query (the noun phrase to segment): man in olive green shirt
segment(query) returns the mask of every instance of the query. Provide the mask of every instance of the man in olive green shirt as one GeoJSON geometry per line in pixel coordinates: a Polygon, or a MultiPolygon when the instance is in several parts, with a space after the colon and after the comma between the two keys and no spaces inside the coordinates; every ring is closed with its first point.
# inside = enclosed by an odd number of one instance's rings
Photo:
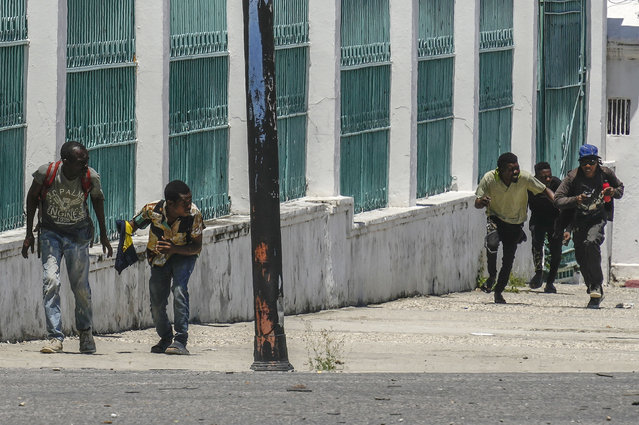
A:
{"type": "Polygon", "coordinates": [[[523,225],[527,218],[527,211],[528,191],[537,194],[545,192],[551,201],[555,201],[553,192],[531,174],[525,171],[520,171],[517,156],[510,152],[506,152],[499,157],[497,163],[497,169],[487,172],[482,178],[476,191],[475,207],[479,209],[486,207],[487,223],[487,232],[485,243],[489,276],[481,288],[486,292],[491,292],[494,288],[494,302],[501,304],[506,303],[502,294],[508,282],[518,244],[526,240],[523,225]],[[498,278],[496,265],[498,248],[501,241],[503,250],[502,265],[498,278]]]}

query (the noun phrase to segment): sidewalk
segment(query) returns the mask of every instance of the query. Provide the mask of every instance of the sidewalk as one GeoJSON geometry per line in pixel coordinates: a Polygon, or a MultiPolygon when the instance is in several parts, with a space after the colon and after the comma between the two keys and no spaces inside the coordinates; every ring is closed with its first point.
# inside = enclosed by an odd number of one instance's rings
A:
{"type": "MultiPolygon", "coordinates": [[[[327,330],[329,336],[342,350],[343,372],[393,372],[404,373],[435,372],[633,372],[639,368],[639,288],[605,287],[606,297],[599,311],[584,308],[588,300],[584,285],[557,285],[559,294],[546,294],[524,288],[518,293],[504,293],[508,305],[492,304],[492,296],[476,291],[436,297],[416,297],[365,307],[353,307],[295,316],[287,316],[284,322],[290,361],[297,371],[307,371],[309,340],[322,343],[321,330],[327,330]],[[614,308],[619,303],[634,304],[633,308],[614,308]]],[[[0,343],[0,368],[37,368],[131,370],[179,369],[236,372],[249,371],[253,360],[253,322],[229,324],[191,325],[189,345],[192,356],[174,356],[151,354],[148,349],[158,340],[153,329],[96,336],[97,351],[96,355],[78,355],[78,337],[67,338],[64,343],[64,353],[49,355],[38,353],[44,341],[32,341],[16,344],[0,343]]]]}

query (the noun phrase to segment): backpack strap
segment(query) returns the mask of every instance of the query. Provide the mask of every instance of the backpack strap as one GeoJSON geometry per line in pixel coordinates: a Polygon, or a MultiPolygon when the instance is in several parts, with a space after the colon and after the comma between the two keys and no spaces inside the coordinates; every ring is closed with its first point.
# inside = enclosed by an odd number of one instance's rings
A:
{"type": "Polygon", "coordinates": [[[53,183],[58,171],[60,165],[62,161],[51,162],[49,165],[41,188],[39,199],[43,202],[46,197],[48,190],[53,183]],[[53,172],[52,170],[53,167],[53,172]]]}
{"type": "Polygon", "coordinates": [[[81,181],[82,187],[84,193],[84,197],[85,201],[86,201],[92,188],[90,171],[91,170],[87,169],[86,175],[82,177],[81,181]]]}

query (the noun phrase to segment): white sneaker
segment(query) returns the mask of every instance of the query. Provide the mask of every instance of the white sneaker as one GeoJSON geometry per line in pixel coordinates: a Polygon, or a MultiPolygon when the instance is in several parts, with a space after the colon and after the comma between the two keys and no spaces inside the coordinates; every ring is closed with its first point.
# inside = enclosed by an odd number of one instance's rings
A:
{"type": "Polygon", "coordinates": [[[62,341],[56,338],[52,338],[48,340],[48,342],[41,348],[40,352],[45,354],[58,353],[62,352],[63,348],[63,346],[62,341]]]}
{"type": "Polygon", "coordinates": [[[602,298],[603,296],[603,292],[601,286],[596,287],[598,288],[591,289],[590,296],[590,298],[602,298]]]}

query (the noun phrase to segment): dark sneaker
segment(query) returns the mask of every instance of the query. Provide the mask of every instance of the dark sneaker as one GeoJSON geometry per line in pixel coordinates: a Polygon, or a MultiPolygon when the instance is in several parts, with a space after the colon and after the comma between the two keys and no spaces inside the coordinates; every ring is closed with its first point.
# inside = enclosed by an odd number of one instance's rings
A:
{"type": "Polygon", "coordinates": [[[165,353],[166,349],[170,346],[172,342],[172,338],[163,339],[165,338],[163,338],[155,345],[151,347],[151,353],[156,353],[158,354],[165,353]]]}
{"type": "Polygon", "coordinates": [[[529,283],[529,287],[532,289],[537,289],[541,287],[543,282],[542,283],[543,277],[543,273],[540,269],[540,271],[536,271],[535,274],[529,283]]]}
{"type": "Polygon", "coordinates": [[[489,276],[480,287],[481,290],[486,293],[491,293],[494,285],[495,283],[495,277],[489,276]]]}
{"type": "Polygon", "coordinates": [[[87,329],[89,330],[79,331],[79,338],[80,340],[79,349],[82,354],[92,354],[96,352],[96,347],[92,333],[92,329],[87,329]]]}
{"type": "Polygon", "coordinates": [[[599,298],[592,297],[589,301],[586,307],[586,308],[593,309],[599,309],[600,307],[601,298],[599,298]]]}
{"type": "Polygon", "coordinates": [[[175,355],[188,355],[191,353],[186,349],[185,345],[178,341],[174,341],[169,347],[167,347],[164,353],[166,354],[175,355]]]}
{"type": "Polygon", "coordinates": [[[547,283],[544,289],[544,293],[557,293],[557,290],[553,283],[547,283]]]}
{"type": "Polygon", "coordinates": [[[62,352],[63,348],[63,346],[62,341],[56,338],[52,338],[47,341],[47,343],[41,348],[40,352],[43,353],[47,354],[58,353],[62,352]]]}
{"type": "Polygon", "coordinates": [[[501,293],[497,292],[494,295],[494,302],[497,304],[506,304],[506,300],[503,297],[501,293]]]}

